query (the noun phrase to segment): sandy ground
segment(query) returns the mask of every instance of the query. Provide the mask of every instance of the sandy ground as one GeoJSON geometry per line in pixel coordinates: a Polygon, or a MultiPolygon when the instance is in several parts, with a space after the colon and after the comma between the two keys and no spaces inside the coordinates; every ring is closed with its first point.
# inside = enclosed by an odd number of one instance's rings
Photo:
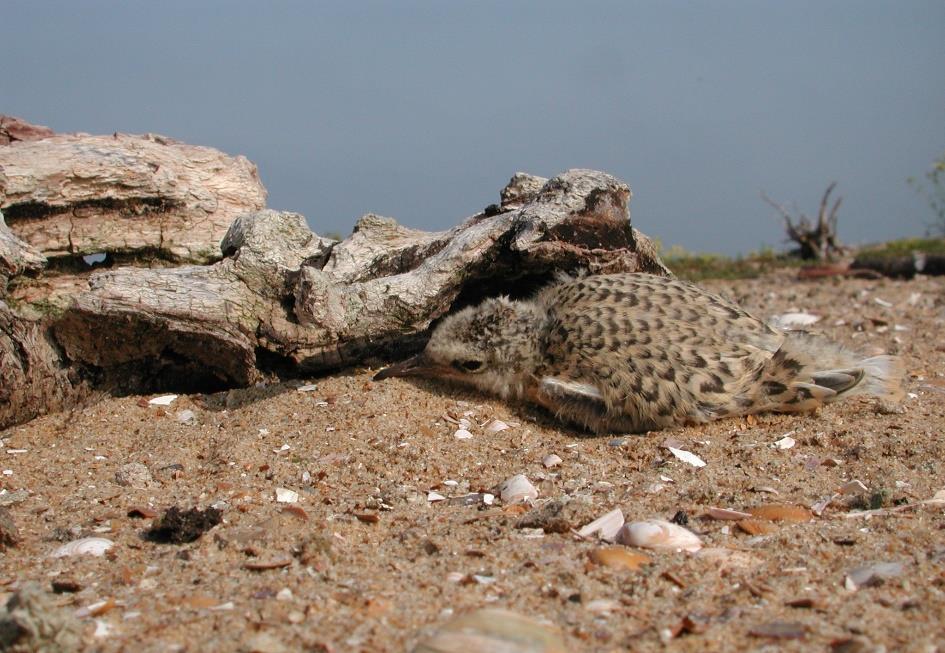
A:
{"type": "Polygon", "coordinates": [[[0,600],[4,601],[27,581],[37,581],[63,609],[79,615],[88,651],[406,651],[455,615],[482,606],[503,607],[556,625],[571,651],[726,650],[945,651],[945,507],[940,503],[917,504],[945,488],[945,281],[940,279],[796,281],[789,271],[750,281],[705,283],[764,317],[800,309],[822,316],[817,329],[846,344],[897,352],[907,361],[909,395],[901,412],[884,411],[867,400],[853,400],[804,416],[768,415],[638,436],[590,437],[559,427],[536,410],[421,382],[371,382],[372,369],[358,369],[310,381],[318,388],[299,392],[301,382],[209,396],[182,396],[167,407],[148,405],[148,397],[115,398],[70,413],[51,415],[0,433],[0,497],[18,529],[19,543],[0,554],[0,600]],[[636,571],[595,564],[588,555],[602,544],[565,533],[518,527],[524,507],[427,500],[431,491],[448,498],[492,490],[499,482],[522,472],[541,492],[535,504],[572,496],[564,526],[576,528],[617,507],[631,520],[682,515],[710,553],[648,552],[653,562],[636,571]],[[154,510],[220,507],[223,521],[190,544],[154,543],[145,537],[154,510]],[[705,514],[710,507],[740,510],[773,503],[810,507],[846,485],[847,492],[807,521],[754,523],[755,533],[705,514]],[[106,537],[116,543],[106,556],[49,557],[63,542],[86,536],[106,537]],[[675,458],[665,445],[668,438],[707,462],[700,469],[675,458]],[[115,480],[129,462],[144,464],[152,480],[115,480]],[[297,510],[276,501],[277,487],[298,492],[297,510]],[[889,562],[883,579],[855,568],[889,562]],[[494,418],[512,427],[490,435],[483,426],[494,418]],[[471,439],[453,437],[463,417],[470,422],[471,439]],[[541,461],[552,452],[563,462],[547,469],[541,461]],[[787,435],[796,443],[785,450],[773,444],[787,435]],[[868,516],[854,512],[871,504],[883,509],[868,516]],[[852,490],[856,478],[867,491],[852,490]]]}

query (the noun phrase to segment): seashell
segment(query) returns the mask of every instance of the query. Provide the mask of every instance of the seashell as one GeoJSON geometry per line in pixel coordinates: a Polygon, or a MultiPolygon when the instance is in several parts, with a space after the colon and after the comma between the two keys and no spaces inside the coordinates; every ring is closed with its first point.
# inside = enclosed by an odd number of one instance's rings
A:
{"type": "Polygon", "coordinates": [[[700,468],[706,466],[706,463],[696,455],[688,451],[672,447],[668,447],[669,451],[677,458],[695,467],[699,467],[700,468]]]}
{"type": "Polygon", "coordinates": [[[487,423],[484,429],[487,433],[494,434],[511,428],[508,424],[500,420],[494,419],[487,423]]]}
{"type": "Polygon", "coordinates": [[[582,537],[590,537],[596,535],[601,539],[607,541],[613,541],[619,531],[624,524],[624,516],[621,510],[618,508],[607,513],[584,526],[577,533],[582,537]]]}
{"type": "Polygon", "coordinates": [[[554,454],[549,454],[543,458],[542,463],[545,468],[550,468],[558,466],[562,463],[562,459],[558,455],[554,454]]]}
{"type": "Polygon", "coordinates": [[[849,481],[839,488],[838,492],[843,495],[855,494],[859,494],[868,492],[868,488],[862,482],[857,479],[849,481]]]}
{"type": "Polygon", "coordinates": [[[101,556],[113,546],[114,542],[106,538],[94,537],[88,537],[74,540],[62,545],[52,552],[51,557],[57,558],[84,555],[101,556]]]}
{"type": "Polygon", "coordinates": [[[484,608],[451,619],[435,633],[422,641],[413,649],[413,653],[483,653],[488,652],[517,653],[566,653],[569,649],[557,628],[507,610],[491,608],[484,608]]]}
{"type": "Polygon", "coordinates": [[[787,504],[768,504],[750,508],[746,511],[756,518],[771,521],[780,521],[798,523],[810,521],[812,517],[811,511],[804,507],[787,504]]]}
{"type": "Polygon", "coordinates": [[[292,490],[285,488],[278,487],[275,491],[276,497],[276,501],[280,503],[286,503],[293,504],[297,502],[299,498],[299,494],[292,490]]]}
{"type": "Polygon", "coordinates": [[[447,498],[443,495],[434,491],[429,491],[427,497],[427,501],[432,502],[443,501],[447,498]]]}
{"type": "Polygon", "coordinates": [[[740,520],[750,518],[752,514],[744,512],[728,509],[709,507],[705,513],[712,518],[718,520],[740,520]]]}
{"type": "Polygon", "coordinates": [[[473,438],[473,434],[468,430],[464,428],[460,428],[454,432],[454,438],[462,440],[473,438]]]}
{"type": "Polygon", "coordinates": [[[779,529],[773,523],[759,519],[748,518],[738,521],[736,525],[739,529],[748,534],[754,536],[758,536],[767,535],[777,531],[779,529]]]}
{"type": "Polygon", "coordinates": [[[789,449],[795,446],[796,440],[790,436],[786,436],[774,442],[775,447],[779,449],[784,450],[789,449]]]}
{"type": "Polygon", "coordinates": [[[499,487],[499,495],[504,504],[512,504],[524,502],[536,499],[538,496],[538,491],[525,475],[518,474],[502,482],[499,487]]]}
{"type": "Polygon", "coordinates": [[[698,551],[702,546],[700,538],[687,529],[676,524],[661,519],[653,519],[625,524],[616,535],[616,542],[623,544],[642,548],[680,550],[692,552],[698,551]]]}
{"type": "Polygon", "coordinates": [[[612,546],[610,547],[603,547],[592,550],[589,554],[590,559],[595,563],[607,567],[634,571],[638,571],[642,565],[648,564],[652,562],[651,558],[641,553],[634,552],[623,547],[612,546]]]}

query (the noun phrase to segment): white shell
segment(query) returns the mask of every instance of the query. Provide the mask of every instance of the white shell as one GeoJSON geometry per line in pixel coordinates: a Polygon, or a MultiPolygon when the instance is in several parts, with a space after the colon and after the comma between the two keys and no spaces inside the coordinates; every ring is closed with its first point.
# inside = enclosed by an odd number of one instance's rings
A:
{"type": "Polygon", "coordinates": [[[506,430],[510,428],[510,426],[504,422],[500,420],[495,419],[488,422],[484,428],[487,433],[494,434],[506,430]]]}
{"type": "Polygon", "coordinates": [[[299,494],[292,490],[280,487],[275,489],[276,501],[280,503],[288,503],[293,504],[297,502],[299,498],[299,494]]]}
{"type": "Polygon", "coordinates": [[[114,542],[106,538],[94,537],[89,537],[71,541],[62,545],[52,552],[51,557],[57,558],[81,555],[86,555],[101,556],[114,545],[114,542]]]}
{"type": "Polygon", "coordinates": [[[616,541],[622,544],[643,548],[697,551],[702,547],[701,539],[693,533],[685,528],[667,521],[658,519],[653,519],[625,524],[617,534],[616,541]]]}
{"type": "Polygon", "coordinates": [[[789,436],[785,436],[774,443],[777,448],[783,450],[789,449],[795,446],[796,440],[789,436]]]}
{"type": "Polygon", "coordinates": [[[839,488],[839,493],[845,495],[867,493],[868,489],[859,479],[854,479],[849,481],[839,488]]]}
{"type": "Polygon", "coordinates": [[[505,480],[500,484],[499,489],[500,497],[503,503],[510,504],[518,503],[532,500],[538,497],[538,491],[525,475],[519,474],[505,480]]]}
{"type": "Polygon", "coordinates": [[[735,510],[711,507],[706,510],[706,514],[712,518],[718,520],[732,520],[734,521],[753,518],[750,513],[735,510]]]}
{"type": "Polygon", "coordinates": [[[171,394],[169,395],[165,395],[153,398],[147,402],[151,405],[167,406],[174,402],[179,396],[175,394],[171,394]]]}
{"type": "Polygon", "coordinates": [[[463,440],[472,438],[473,434],[468,430],[463,428],[457,430],[454,434],[454,438],[463,440]]]}
{"type": "Polygon", "coordinates": [[[596,535],[603,540],[612,542],[624,524],[624,516],[621,509],[617,508],[607,513],[584,526],[577,533],[583,537],[590,537],[596,535]]]}
{"type": "Polygon", "coordinates": [[[801,312],[791,312],[771,317],[770,322],[773,326],[786,330],[801,328],[812,325],[821,320],[820,316],[801,312]]]}
{"type": "Polygon", "coordinates": [[[703,460],[696,455],[688,451],[672,447],[668,447],[669,451],[677,458],[695,467],[703,467],[707,465],[703,460]]]}
{"type": "Polygon", "coordinates": [[[427,502],[434,502],[447,500],[445,496],[439,493],[433,491],[429,491],[427,497],[427,502]]]}
{"type": "Polygon", "coordinates": [[[562,463],[562,459],[558,455],[554,454],[549,454],[543,458],[542,463],[544,467],[549,468],[556,467],[562,463]]]}

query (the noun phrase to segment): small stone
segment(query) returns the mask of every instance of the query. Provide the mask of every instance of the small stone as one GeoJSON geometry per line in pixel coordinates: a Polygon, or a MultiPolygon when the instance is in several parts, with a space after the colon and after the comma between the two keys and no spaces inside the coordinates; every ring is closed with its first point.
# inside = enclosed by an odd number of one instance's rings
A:
{"type": "Polygon", "coordinates": [[[868,587],[882,584],[885,580],[901,576],[904,572],[904,564],[897,562],[875,562],[853,568],[847,572],[845,583],[848,589],[854,590],[864,587],[868,587]]]}
{"type": "Polygon", "coordinates": [[[0,507],[0,552],[8,547],[16,546],[20,539],[20,535],[12,516],[9,510],[4,507],[0,507]]]}
{"type": "Polygon", "coordinates": [[[197,424],[197,419],[195,414],[192,410],[187,409],[180,411],[176,414],[177,421],[182,424],[192,426],[197,424]]]}
{"type": "Polygon", "coordinates": [[[549,454],[543,458],[542,463],[545,468],[552,468],[557,466],[562,463],[562,459],[558,455],[554,454],[549,454]]]}
{"type": "Polygon", "coordinates": [[[27,583],[9,598],[4,609],[0,610],[0,650],[14,652],[68,653],[82,650],[82,625],[69,610],[58,607],[54,599],[43,591],[37,583],[27,583]]]}
{"type": "Polygon", "coordinates": [[[523,515],[516,524],[516,528],[540,528],[546,533],[568,533],[593,516],[594,506],[590,501],[582,498],[566,498],[548,501],[523,515]]]}
{"type": "Polygon", "coordinates": [[[128,463],[117,470],[115,474],[115,481],[118,485],[127,487],[129,486],[138,489],[145,489],[152,481],[152,476],[147,466],[141,463],[128,463]]]}

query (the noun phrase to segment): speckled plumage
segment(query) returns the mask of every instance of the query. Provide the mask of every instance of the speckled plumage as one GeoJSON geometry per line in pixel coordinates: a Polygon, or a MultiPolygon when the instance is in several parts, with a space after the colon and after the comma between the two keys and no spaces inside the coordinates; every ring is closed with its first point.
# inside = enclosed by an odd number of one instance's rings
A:
{"type": "Polygon", "coordinates": [[[819,337],[775,329],[727,300],[686,282],[645,274],[614,274],[562,279],[527,300],[492,299],[449,316],[436,327],[424,351],[415,358],[382,371],[378,376],[430,375],[465,383],[506,398],[523,399],[543,406],[559,418],[597,432],[636,432],[764,411],[805,411],[850,395],[871,394],[894,400],[900,398],[901,363],[891,355],[865,358],[819,337]]]}

